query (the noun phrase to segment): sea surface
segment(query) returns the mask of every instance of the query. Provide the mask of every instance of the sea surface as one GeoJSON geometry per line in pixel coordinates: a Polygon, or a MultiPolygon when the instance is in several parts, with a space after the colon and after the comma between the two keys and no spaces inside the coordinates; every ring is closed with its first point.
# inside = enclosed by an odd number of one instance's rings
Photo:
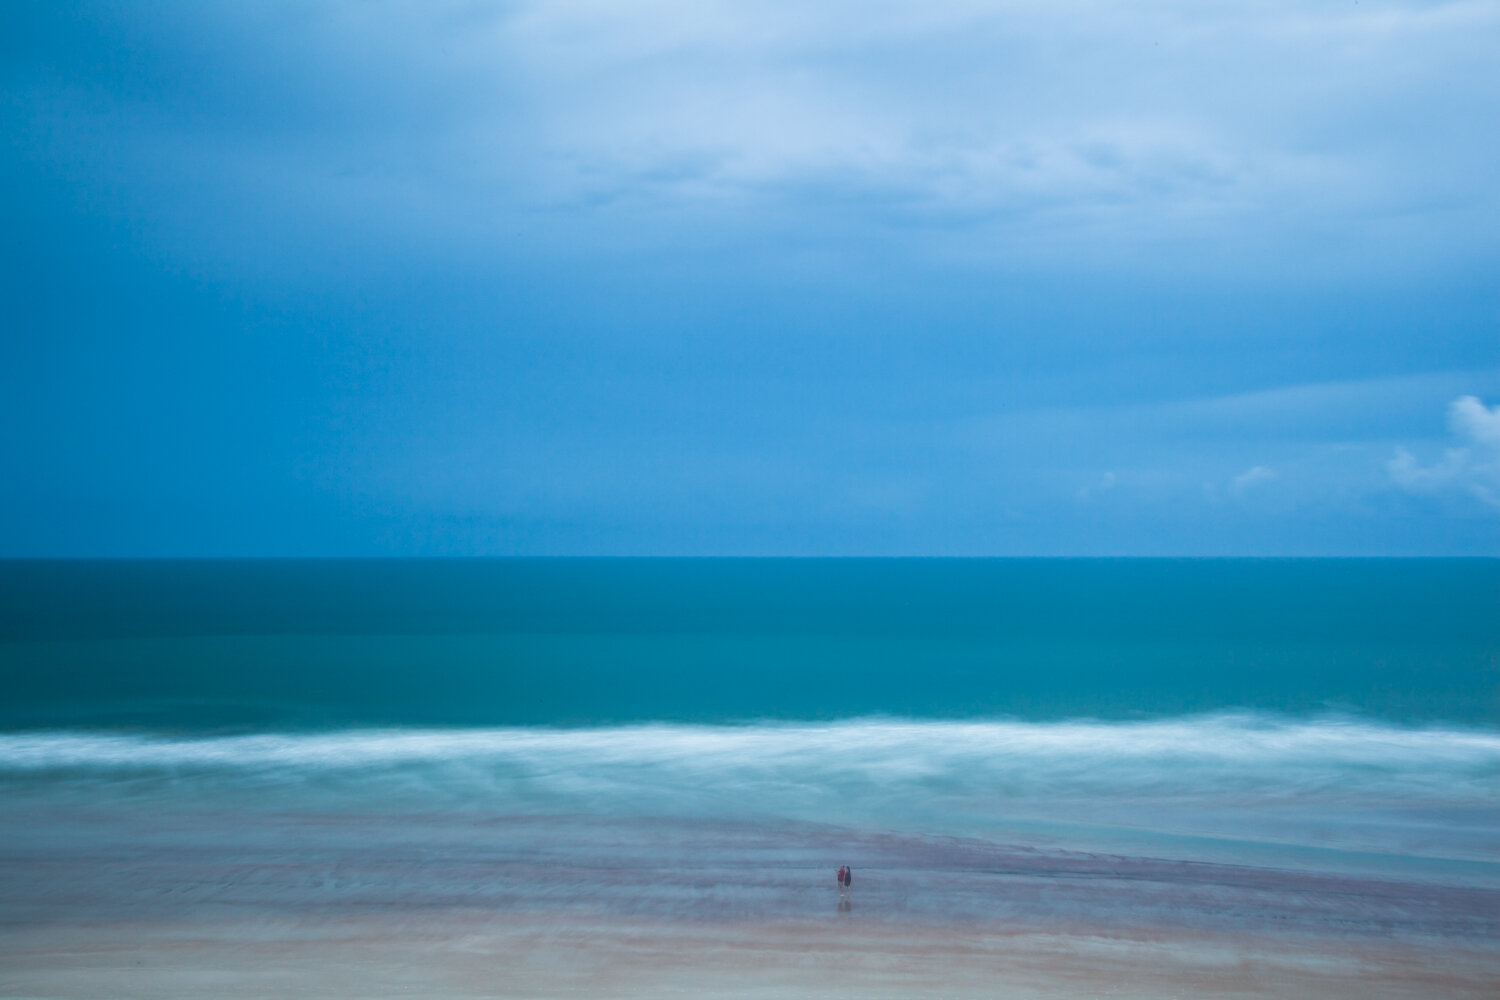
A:
{"type": "MultiPolygon", "coordinates": [[[[873,927],[1049,927],[1067,941],[1123,934],[1260,934],[1341,948],[1376,942],[1464,955],[1481,980],[1500,965],[1500,561],[1484,560],[750,560],[134,561],[0,561],[0,935],[25,929],[265,919],[270,915],[480,911],[542,920],[793,921],[856,913],[873,927]],[[833,891],[833,868],[854,865],[856,911],[833,891]]],[[[46,963],[32,959],[32,995],[92,995],[85,989],[47,993],[46,963]]]]}

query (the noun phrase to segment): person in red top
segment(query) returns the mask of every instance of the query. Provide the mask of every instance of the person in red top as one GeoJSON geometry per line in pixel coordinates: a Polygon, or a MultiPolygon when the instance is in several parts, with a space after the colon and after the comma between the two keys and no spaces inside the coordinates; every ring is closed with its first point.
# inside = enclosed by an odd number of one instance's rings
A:
{"type": "Polygon", "coordinates": [[[837,870],[836,877],[840,891],[841,896],[846,892],[846,886],[847,866],[842,866],[837,870]]]}

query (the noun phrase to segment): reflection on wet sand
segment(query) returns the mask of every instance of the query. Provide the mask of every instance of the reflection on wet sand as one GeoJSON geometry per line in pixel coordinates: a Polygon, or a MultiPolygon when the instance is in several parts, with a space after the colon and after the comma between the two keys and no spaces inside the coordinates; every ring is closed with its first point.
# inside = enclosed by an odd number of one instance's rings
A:
{"type": "Polygon", "coordinates": [[[1119,996],[1199,995],[1351,997],[1487,997],[1500,970],[1500,888],[1490,885],[1034,849],[977,840],[880,834],[809,825],[564,817],[218,814],[211,809],[150,816],[91,808],[0,821],[0,993],[33,996],[252,996],[325,990],[347,995],[403,995],[654,996],[666,992],[904,995],[936,991],[955,996],[1067,996],[1108,990],[1119,996]],[[829,860],[848,854],[861,859],[861,916],[853,919],[852,892],[830,899],[829,860]]]}

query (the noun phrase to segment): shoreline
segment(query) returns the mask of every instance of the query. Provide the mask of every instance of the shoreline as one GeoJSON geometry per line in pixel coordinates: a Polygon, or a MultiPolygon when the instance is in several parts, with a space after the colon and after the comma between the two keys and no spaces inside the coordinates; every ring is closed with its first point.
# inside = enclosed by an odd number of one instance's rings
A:
{"type": "Polygon", "coordinates": [[[1500,966],[1498,950],[1446,942],[1294,940],[1276,936],[1080,925],[1043,932],[1019,926],[911,924],[832,917],[821,921],[657,921],[543,910],[524,915],[467,910],[395,911],[383,914],[178,921],[141,921],[10,929],[0,936],[0,989],[5,995],[58,998],[307,995],[399,997],[807,996],[995,996],[1049,998],[1104,995],[1127,998],[1320,996],[1331,1000],[1405,997],[1488,998],[1500,966]]]}
{"type": "Polygon", "coordinates": [[[210,811],[99,824],[105,814],[89,810],[49,829],[0,821],[0,996],[67,999],[285,995],[478,997],[861,996],[1031,997],[1161,997],[1489,998],[1500,975],[1500,888],[1081,852],[802,825],[568,817],[461,819],[210,811]],[[842,910],[832,873],[846,859],[857,869],[848,912],[842,910]]]}

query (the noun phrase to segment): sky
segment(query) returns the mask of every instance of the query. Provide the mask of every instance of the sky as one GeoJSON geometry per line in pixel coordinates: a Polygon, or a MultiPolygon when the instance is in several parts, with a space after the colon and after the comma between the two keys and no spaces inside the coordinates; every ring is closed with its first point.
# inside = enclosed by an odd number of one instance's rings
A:
{"type": "Polygon", "coordinates": [[[14,1],[0,6],[0,536],[0,556],[772,555],[1099,556],[1500,556],[1500,2],[1268,0],[731,2],[79,3],[14,1]]]}

